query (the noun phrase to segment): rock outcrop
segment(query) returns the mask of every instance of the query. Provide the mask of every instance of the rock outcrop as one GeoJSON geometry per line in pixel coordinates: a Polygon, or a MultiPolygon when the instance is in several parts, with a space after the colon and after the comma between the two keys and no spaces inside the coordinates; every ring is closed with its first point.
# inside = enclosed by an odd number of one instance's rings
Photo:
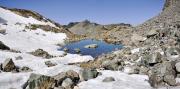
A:
{"type": "Polygon", "coordinates": [[[4,43],[0,41],[0,50],[10,50],[10,48],[4,44],[4,43]]]}

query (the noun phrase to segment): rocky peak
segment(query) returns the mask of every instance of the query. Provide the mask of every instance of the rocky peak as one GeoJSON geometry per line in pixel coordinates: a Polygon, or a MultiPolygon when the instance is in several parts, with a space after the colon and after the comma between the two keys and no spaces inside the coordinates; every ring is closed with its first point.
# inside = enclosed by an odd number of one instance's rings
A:
{"type": "Polygon", "coordinates": [[[169,8],[174,8],[178,6],[180,6],[180,0],[166,0],[164,6],[163,10],[165,10],[169,8]]]}

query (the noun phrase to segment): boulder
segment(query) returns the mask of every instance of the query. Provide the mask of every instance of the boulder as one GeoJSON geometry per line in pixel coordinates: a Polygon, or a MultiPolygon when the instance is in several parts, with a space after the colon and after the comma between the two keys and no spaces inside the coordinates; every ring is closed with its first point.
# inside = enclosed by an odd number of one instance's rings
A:
{"type": "Polygon", "coordinates": [[[4,44],[4,43],[0,41],[0,50],[10,50],[10,48],[4,44]]]}
{"type": "Polygon", "coordinates": [[[148,63],[149,66],[153,66],[158,63],[162,62],[162,58],[160,53],[159,52],[155,52],[157,53],[147,54],[143,56],[144,62],[145,60],[147,64],[148,63]]]}
{"type": "Polygon", "coordinates": [[[61,85],[63,81],[63,80],[67,78],[66,73],[67,72],[62,72],[52,77],[56,80],[56,86],[61,86],[61,85]]]}
{"type": "Polygon", "coordinates": [[[28,80],[28,84],[27,84],[29,89],[53,89],[55,85],[55,81],[54,78],[53,78],[49,76],[37,74],[32,73],[29,78],[28,80]]]}
{"type": "Polygon", "coordinates": [[[107,70],[121,70],[122,68],[121,63],[122,65],[121,61],[115,60],[107,60],[102,62],[102,67],[107,70]]]}
{"type": "Polygon", "coordinates": [[[58,64],[53,63],[50,61],[46,61],[45,64],[46,65],[49,67],[56,66],[58,64]]]}
{"type": "Polygon", "coordinates": [[[176,71],[180,73],[180,62],[178,62],[175,64],[176,70],[176,71]]]}
{"type": "Polygon", "coordinates": [[[84,48],[97,48],[99,46],[96,44],[92,44],[84,46],[84,48]]]}
{"type": "Polygon", "coordinates": [[[148,30],[147,37],[147,38],[152,37],[158,34],[157,30],[153,29],[149,31],[148,30]]]}
{"type": "Polygon", "coordinates": [[[78,73],[72,70],[68,70],[67,72],[62,72],[52,77],[56,80],[57,84],[56,82],[57,86],[58,86],[62,85],[63,80],[67,79],[65,78],[69,78],[74,82],[72,83],[77,84],[78,83],[80,78],[78,73]]]}
{"type": "Polygon", "coordinates": [[[6,72],[10,72],[16,69],[16,67],[12,59],[11,58],[7,58],[9,59],[6,59],[2,65],[2,70],[6,72]]]}
{"type": "Polygon", "coordinates": [[[116,80],[112,77],[107,77],[101,81],[106,82],[111,82],[116,80]]]}
{"type": "Polygon", "coordinates": [[[49,59],[54,57],[47,52],[42,49],[38,49],[33,52],[31,52],[32,55],[40,57],[46,58],[49,59]]]}
{"type": "Polygon", "coordinates": [[[123,72],[130,74],[138,74],[139,72],[139,67],[134,65],[130,66],[125,66],[123,70],[123,72]]]}
{"type": "Polygon", "coordinates": [[[75,48],[74,50],[76,53],[80,53],[81,52],[79,48],[75,48]]]}
{"type": "Polygon", "coordinates": [[[28,67],[24,66],[18,70],[20,71],[18,72],[29,72],[34,71],[28,67]]]}
{"type": "Polygon", "coordinates": [[[152,86],[155,87],[161,86],[163,83],[163,85],[165,84],[174,85],[174,84],[176,73],[175,69],[174,71],[175,67],[175,63],[174,62],[164,61],[161,63],[159,63],[155,65],[154,66],[150,71],[148,75],[149,75],[149,81],[152,86]]]}
{"type": "Polygon", "coordinates": [[[78,82],[80,78],[78,73],[72,70],[70,70],[66,72],[66,76],[71,79],[74,83],[78,83],[78,82]]]}
{"type": "Polygon", "coordinates": [[[73,81],[69,78],[66,78],[62,83],[62,87],[64,87],[66,89],[73,89],[73,85],[74,85],[73,81]]]}
{"type": "Polygon", "coordinates": [[[93,69],[82,69],[84,70],[80,70],[80,76],[81,80],[80,78],[81,81],[86,81],[90,79],[96,78],[98,75],[98,74],[97,70],[93,69]]]}
{"type": "Polygon", "coordinates": [[[0,34],[6,35],[4,34],[6,34],[6,30],[4,29],[0,29],[0,34]]]}
{"type": "Polygon", "coordinates": [[[142,42],[146,40],[147,38],[139,35],[137,34],[133,34],[131,38],[132,41],[135,42],[142,42]]]}

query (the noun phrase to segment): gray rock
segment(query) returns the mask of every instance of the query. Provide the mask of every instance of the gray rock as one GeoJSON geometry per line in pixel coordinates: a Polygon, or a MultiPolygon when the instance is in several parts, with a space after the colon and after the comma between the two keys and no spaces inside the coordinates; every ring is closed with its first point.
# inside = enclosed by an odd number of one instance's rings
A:
{"type": "Polygon", "coordinates": [[[175,64],[176,70],[176,71],[180,73],[180,62],[179,62],[175,64]]]}
{"type": "Polygon", "coordinates": [[[139,74],[147,75],[149,70],[149,68],[142,66],[141,66],[139,70],[139,74]]]}
{"type": "Polygon", "coordinates": [[[97,70],[93,69],[84,69],[80,71],[80,77],[81,81],[86,81],[90,79],[96,78],[98,75],[98,74],[97,70]]]}
{"type": "Polygon", "coordinates": [[[153,29],[149,31],[148,30],[147,36],[148,38],[156,35],[157,34],[158,34],[157,30],[153,29]]]}
{"type": "Polygon", "coordinates": [[[66,76],[71,79],[74,83],[78,83],[78,82],[80,78],[78,73],[72,70],[70,70],[66,72],[66,76]]]}
{"type": "Polygon", "coordinates": [[[121,65],[121,61],[113,60],[106,60],[108,61],[103,61],[102,63],[102,67],[106,69],[107,70],[121,70],[122,66],[121,65]]]}
{"type": "Polygon", "coordinates": [[[176,83],[175,76],[171,75],[165,75],[164,77],[164,81],[169,85],[173,86],[177,84],[176,83]]]}
{"type": "Polygon", "coordinates": [[[56,80],[56,86],[60,86],[62,84],[63,80],[67,78],[66,73],[64,72],[62,72],[52,77],[56,80]]]}
{"type": "Polygon", "coordinates": [[[123,70],[125,73],[132,74],[138,74],[139,72],[139,67],[135,65],[130,65],[132,66],[125,66],[123,70]]]}
{"type": "Polygon", "coordinates": [[[57,86],[59,87],[55,87],[54,89],[66,89],[62,86],[57,86]]]}
{"type": "Polygon", "coordinates": [[[11,58],[7,58],[9,59],[6,59],[2,65],[2,67],[3,71],[8,72],[10,72],[16,69],[16,67],[12,59],[11,58]]]}
{"type": "Polygon", "coordinates": [[[46,61],[45,64],[46,65],[49,67],[56,66],[58,64],[53,63],[50,61],[46,61]]]}
{"type": "Polygon", "coordinates": [[[0,41],[0,50],[10,50],[10,48],[4,44],[4,43],[0,41]]]}
{"type": "Polygon", "coordinates": [[[22,56],[18,56],[14,58],[17,60],[22,60],[24,58],[22,56]]]}
{"type": "Polygon", "coordinates": [[[155,52],[157,53],[153,53],[151,56],[151,59],[148,60],[149,65],[150,64],[154,64],[159,63],[162,61],[161,58],[161,54],[159,52],[155,52]]]}
{"type": "Polygon", "coordinates": [[[174,69],[175,69],[175,63],[173,62],[165,61],[162,63],[157,64],[150,70],[149,75],[150,78],[149,79],[150,84],[154,87],[161,86],[161,85],[166,83],[170,85],[173,85],[175,80],[176,73],[174,69]]]}
{"type": "Polygon", "coordinates": [[[99,46],[96,44],[92,44],[84,46],[84,48],[97,48],[99,46]]]}
{"type": "Polygon", "coordinates": [[[142,42],[146,40],[147,38],[139,35],[137,34],[133,34],[131,38],[132,41],[135,42],[142,42]]]}
{"type": "Polygon", "coordinates": [[[154,74],[150,76],[149,77],[149,82],[151,86],[157,88],[155,87],[162,86],[164,85],[163,79],[163,76],[158,75],[154,74]]]}
{"type": "Polygon", "coordinates": [[[42,49],[38,49],[33,52],[31,52],[32,55],[40,57],[46,58],[49,59],[54,57],[47,52],[42,49]]]}
{"type": "Polygon", "coordinates": [[[54,78],[52,78],[48,76],[37,74],[32,73],[29,78],[28,81],[28,88],[31,89],[50,89],[54,88],[55,84],[55,82],[54,78]]]}
{"type": "Polygon", "coordinates": [[[59,86],[62,84],[62,83],[64,79],[69,78],[73,81],[74,84],[77,84],[78,83],[80,78],[78,73],[72,70],[70,70],[66,72],[62,72],[52,77],[58,82],[56,83],[58,87],[59,86]]]}
{"type": "Polygon", "coordinates": [[[147,54],[143,56],[144,61],[147,61],[145,62],[149,64],[147,65],[153,66],[155,64],[162,62],[161,55],[159,52],[155,52],[157,53],[147,54]]]}
{"type": "Polygon", "coordinates": [[[62,83],[62,86],[66,89],[72,89],[72,88],[74,84],[72,80],[70,78],[66,78],[62,83]]]}
{"type": "Polygon", "coordinates": [[[6,30],[4,29],[0,29],[0,34],[4,34],[5,35],[6,34],[6,30]]]}
{"type": "Polygon", "coordinates": [[[28,67],[24,66],[25,67],[20,68],[19,71],[22,72],[29,72],[34,71],[28,67]]]}
{"type": "Polygon", "coordinates": [[[112,77],[105,77],[107,78],[103,79],[103,82],[111,82],[116,80],[112,77]]]}

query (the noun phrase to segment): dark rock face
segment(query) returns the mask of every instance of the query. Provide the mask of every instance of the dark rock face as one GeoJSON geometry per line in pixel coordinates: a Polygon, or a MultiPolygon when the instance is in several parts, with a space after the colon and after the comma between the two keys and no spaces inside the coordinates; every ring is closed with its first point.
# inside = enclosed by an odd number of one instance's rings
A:
{"type": "Polygon", "coordinates": [[[4,44],[4,43],[0,41],[0,50],[10,50],[10,48],[4,44]]]}
{"type": "Polygon", "coordinates": [[[42,49],[38,49],[33,52],[31,52],[32,55],[40,57],[46,58],[49,59],[54,57],[47,52],[42,49]]]}
{"type": "Polygon", "coordinates": [[[31,89],[51,89],[55,86],[55,82],[54,78],[52,78],[48,76],[37,74],[31,74],[29,79],[28,82],[28,88],[31,89]]]}

